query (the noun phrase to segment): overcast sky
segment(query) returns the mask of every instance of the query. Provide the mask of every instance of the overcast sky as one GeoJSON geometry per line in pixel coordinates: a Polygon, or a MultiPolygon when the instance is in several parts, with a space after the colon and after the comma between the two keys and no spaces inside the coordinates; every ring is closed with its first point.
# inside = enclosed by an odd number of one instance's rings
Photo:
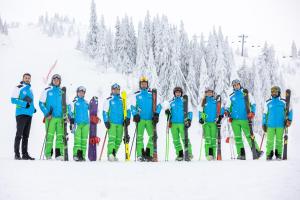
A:
{"type": "MultiPolygon", "coordinates": [[[[276,49],[282,52],[289,53],[292,40],[295,40],[299,49],[300,47],[300,0],[200,0],[182,0],[180,1],[172,0],[95,0],[97,7],[97,15],[103,14],[105,18],[106,24],[112,27],[115,23],[116,17],[127,15],[132,17],[137,26],[138,21],[143,20],[148,9],[151,15],[162,14],[168,16],[170,22],[178,25],[182,19],[186,29],[190,35],[195,34],[200,35],[202,31],[206,37],[213,26],[222,26],[224,35],[228,35],[231,41],[236,41],[238,35],[243,33],[248,35],[248,45],[255,44],[261,44],[266,40],[270,43],[274,44],[276,49]]],[[[36,22],[39,15],[47,11],[51,15],[56,12],[73,17],[78,21],[87,24],[89,19],[90,5],[91,0],[0,0],[0,14],[6,21],[32,22],[36,22]]]]}

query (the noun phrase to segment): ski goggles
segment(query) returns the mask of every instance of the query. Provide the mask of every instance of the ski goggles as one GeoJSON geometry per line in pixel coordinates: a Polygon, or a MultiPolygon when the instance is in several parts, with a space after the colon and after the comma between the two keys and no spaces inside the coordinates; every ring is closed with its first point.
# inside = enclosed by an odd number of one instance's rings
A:
{"type": "Polygon", "coordinates": [[[85,93],[86,92],[86,88],[84,86],[80,86],[79,88],[78,86],[77,92],[80,92],[81,91],[85,93]]]}
{"type": "Polygon", "coordinates": [[[236,79],[232,81],[232,86],[237,85],[235,84],[240,84],[240,80],[236,79]]]}
{"type": "Polygon", "coordinates": [[[59,74],[55,74],[54,76],[53,74],[52,80],[57,79],[61,80],[61,76],[59,74]]]}
{"type": "Polygon", "coordinates": [[[111,89],[116,89],[120,90],[120,85],[119,85],[116,83],[112,85],[111,89]]]}

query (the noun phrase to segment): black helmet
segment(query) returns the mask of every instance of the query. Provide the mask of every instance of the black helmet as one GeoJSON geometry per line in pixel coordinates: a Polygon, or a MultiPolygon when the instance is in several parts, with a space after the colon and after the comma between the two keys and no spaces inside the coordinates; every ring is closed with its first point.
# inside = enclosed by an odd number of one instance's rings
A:
{"type": "Polygon", "coordinates": [[[281,94],[281,88],[278,86],[273,86],[271,89],[271,96],[273,92],[274,93],[276,94],[275,97],[279,97],[281,94]]]}
{"type": "Polygon", "coordinates": [[[175,97],[175,92],[179,91],[180,93],[181,91],[181,97],[183,94],[183,92],[182,88],[177,86],[177,88],[176,86],[173,90],[173,94],[175,97]]]}

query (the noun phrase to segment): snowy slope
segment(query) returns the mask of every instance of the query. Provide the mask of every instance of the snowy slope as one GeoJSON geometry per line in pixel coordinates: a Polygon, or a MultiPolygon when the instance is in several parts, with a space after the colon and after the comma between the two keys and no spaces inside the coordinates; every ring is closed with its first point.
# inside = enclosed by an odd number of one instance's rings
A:
{"type": "MultiPolygon", "coordinates": [[[[300,129],[298,111],[300,107],[299,103],[294,106],[295,114],[294,124],[290,129],[289,160],[280,162],[267,162],[263,159],[256,161],[251,160],[249,147],[247,153],[248,161],[234,161],[230,159],[229,145],[222,141],[223,161],[219,162],[198,161],[201,136],[201,128],[195,116],[190,133],[194,154],[194,161],[188,163],[164,162],[165,127],[166,123],[165,117],[162,113],[158,127],[159,133],[159,163],[144,163],[126,162],[111,163],[107,162],[105,157],[103,162],[87,162],[83,163],[50,161],[14,161],[13,144],[15,133],[14,107],[10,102],[11,93],[24,72],[30,72],[32,76],[32,85],[35,96],[35,105],[38,111],[34,117],[29,142],[29,153],[38,159],[45,133],[42,121],[42,115],[38,107],[38,101],[41,91],[47,86],[42,82],[50,67],[57,58],[58,62],[54,72],[62,75],[63,85],[67,86],[69,99],[73,99],[77,85],[83,85],[87,87],[87,100],[96,94],[100,99],[100,111],[104,99],[109,95],[110,85],[115,82],[121,83],[121,87],[127,88],[135,84],[136,79],[119,74],[110,69],[106,72],[99,72],[96,66],[79,52],[75,50],[76,38],[67,38],[53,39],[41,34],[37,28],[23,26],[17,29],[12,29],[8,38],[5,38],[5,45],[0,46],[1,77],[0,82],[2,95],[0,95],[1,108],[0,113],[2,127],[0,145],[0,199],[121,199],[217,199],[296,199],[300,194],[300,156],[298,149],[300,137],[296,130],[300,129]]],[[[295,90],[300,82],[299,69],[295,69],[295,73],[288,76],[288,86],[295,90]]],[[[102,122],[98,130],[98,134],[103,140],[105,132],[102,122]]],[[[170,142],[170,160],[174,159],[173,146],[170,142]]],[[[122,145],[118,157],[123,160],[124,147],[122,145]]],[[[70,136],[69,155],[70,155],[74,137],[70,136]]],[[[130,127],[130,134],[133,139],[134,127],[133,123],[130,127]]]]}

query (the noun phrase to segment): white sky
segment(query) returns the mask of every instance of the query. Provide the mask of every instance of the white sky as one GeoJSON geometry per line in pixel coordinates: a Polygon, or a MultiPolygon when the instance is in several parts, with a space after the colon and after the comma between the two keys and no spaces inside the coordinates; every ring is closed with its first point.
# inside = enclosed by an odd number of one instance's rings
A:
{"type": "MultiPolygon", "coordinates": [[[[96,0],[98,15],[103,14],[107,25],[113,27],[117,16],[123,16],[127,14],[132,17],[137,26],[138,21],[143,19],[148,9],[151,15],[162,14],[167,15],[170,21],[175,24],[179,24],[180,20],[184,21],[185,27],[190,35],[195,34],[200,35],[202,31],[206,37],[209,31],[211,31],[213,26],[222,26],[224,35],[228,35],[231,41],[236,41],[238,35],[244,33],[249,36],[248,41],[248,45],[256,44],[262,44],[266,40],[270,43],[274,44],[276,49],[289,54],[292,40],[295,40],[299,49],[300,47],[300,0],[200,0],[181,0],[183,1],[169,0],[96,0]]],[[[56,12],[73,17],[78,21],[86,24],[88,23],[90,8],[90,0],[0,0],[0,14],[6,21],[36,22],[39,15],[47,11],[51,15],[56,12]]]]}

